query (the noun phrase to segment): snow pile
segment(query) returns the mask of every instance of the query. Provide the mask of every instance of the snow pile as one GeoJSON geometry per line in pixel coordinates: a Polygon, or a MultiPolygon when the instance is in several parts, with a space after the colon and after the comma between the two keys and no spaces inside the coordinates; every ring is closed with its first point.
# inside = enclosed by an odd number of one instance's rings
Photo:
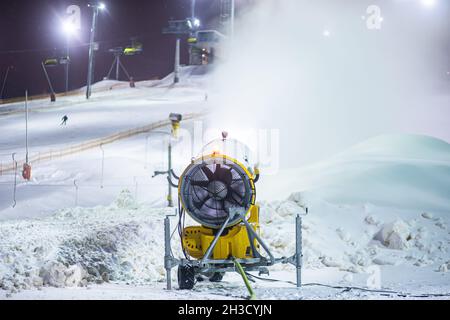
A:
{"type": "Polygon", "coordinates": [[[318,178],[323,182],[315,192],[320,193],[322,198],[334,203],[370,203],[390,207],[414,210],[449,212],[450,204],[450,196],[448,192],[450,188],[450,144],[436,138],[416,135],[383,135],[368,140],[340,154],[324,164],[320,169],[323,174],[318,178]]]}
{"type": "Polygon", "coordinates": [[[264,202],[262,208],[267,214],[262,214],[262,227],[269,241],[281,255],[290,255],[294,250],[294,221],[296,213],[308,206],[310,214],[303,219],[304,264],[308,268],[334,267],[347,272],[364,272],[370,265],[398,265],[429,266],[435,270],[445,272],[450,256],[449,248],[450,240],[448,229],[450,214],[450,145],[438,139],[415,135],[383,135],[364,142],[322,163],[299,170],[290,170],[276,177],[262,177],[263,189],[276,183],[277,187],[272,193],[286,194],[288,190],[305,190],[291,195],[287,201],[264,202]],[[264,230],[266,223],[271,230],[264,230]]]}
{"type": "MultiPolygon", "coordinates": [[[[43,286],[62,287],[86,286],[90,283],[112,282],[136,285],[162,281],[165,276],[163,265],[163,219],[166,213],[173,213],[171,209],[155,209],[135,202],[129,191],[124,191],[112,205],[89,208],[74,208],[61,210],[52,216],[43,219],[0,222],[0,288],[14,292],[22,289],[39,288],[43,286]]],[[[372,206],[337,206],[303,193],[295,193],[287,201],[261,202],[261,227],[262,235],[276,256],[291,256],[295,251],[295,218],[298,213],[304,215],[307,206],[310,213],[303,218],[303,242],[304,256],[303,261],[305,269],[321,269],[329,267],[352,273],[365,273],[368,267],[375,265],[398,265],[427,266],[436,264],[436,271],[447,272],[450,264],[448,248],[450,238],[446,228],[448,220],[441,217],[431,218],[431,214],[418,213],[411,219],[384,220],[383,215],[374,213],[385,209],[372,206]]],[[[174,254],[181,257],[178,242],[174,240],[174,254]]],[[[286,265],[276,265],[273,269],[291,269],[286,265]]],[[[397,213],[391,209],[388,218],[397,213]]],[[[348,275],[345,281],[351,281],[352,277],[348,275]]]]}
{"type": "MultiPolygon", "coordinates": [[[[138,285],[164,280],[165,274],[163,267],[163,220],[166,213],[173,213],[172,209],[157,209],[136,203],[129,191],[123,191],[116,201],[109,206],[100,206],[92,208],[74,208],[61,210],[52,216],[43,219],[0,222],[0,288],[14,292],[22,289],[39,288],[43,286],[62,287],[85,286],[91,283],[111,282],[138,285]]],[[[432,218],[433,214],[416,213],[409,218],[400,211],[372,206],[337,206],[305,193],[295,193],[287,201],[261,202],[261,233],[276,256],[291,256],[295,251],[295,218],[297,214],[305,215],[305,208],[309,207],[309,214],[303,217],[303,264],[306,269],[322,269],[328,267],[351,273],[366,273],[369,267],[375,265],[395,265],[426,266],[435,265],[435,271],[448,272],[450,260],[448,249],[450,238],[447,229],[448,219],[440,217],[432,218]],[[404,218],[392,219],[396,215],[404,218]]],[[[174,240],[174,254],[180,257],[179,242],[174,240]]],[[[273,270],[292,269],[287,265],[276,265],[273,270]]],[[[345,281],[351,281],[352,275],[348,275],[345,281]]]]}
{"type": "Polygon", "coordinates": [[[388,248],[393,249],[397,249],[401,250],[405,249],[409,247],[411,238],[411,234],[408,226],[403,220],[398,220],[393,222],[389,223],[383,225],[382,229],[375,235],[374,239],[381,241],[382,244],[388,248]]]}
{"type": "Polygon", "coordinates": [[[163,219],[166,213],[172,213],[172,210],[162,209],[155,209],[136,204],[129,191],[124,191],[111,206],[88,208],[74,208],[61,210],[54,215],[43,219],[0,222],[0,288],[14,292],[21,289],[38,288],[42,286],[64,287],[83,286],[93,282],[97,283],[112,281],[136,284],[162,280],[164,275],[163,262],[163,219]]]}
{"type": "Polygon", "coordinates": [[[298,213],[303,215],[302,231],[303,235],[303,262],[305,267],[309,269],[332,267],[344,271],[355,273],[366,273],[368,267],[375,265],[402,265],[425,266],[436,265],[437,270],[442,263],[441,271],[445,271],[446,264],[450,257],[448,246],[450,238],[447,228],[449,221],[448,216],[431,219],[423,217],[421,213],[406,212],[400,209],[379,207],[371,205],[362,206],[354,205],[338,206],[327,202],[308,193],[295,193],[286,201],[261,202],[261,216],[262,234],[277,256],[291,256],[295,251],[295,217],[298,213]],[[305,216],[305,207],[309,207],[309,214],[305,216]]]}

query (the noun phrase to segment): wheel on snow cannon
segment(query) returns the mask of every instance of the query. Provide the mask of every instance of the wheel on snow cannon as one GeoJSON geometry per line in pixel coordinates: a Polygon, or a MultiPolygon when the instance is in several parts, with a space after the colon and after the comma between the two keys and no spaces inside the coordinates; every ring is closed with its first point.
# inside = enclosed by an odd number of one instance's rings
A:
{"type": "Polygon", "coordinates": [[[184,265],[186,266],[178,266],[178,281],[179,289],[186,290],[190,290],[194,287],[195,281],[195,272],[194,267],[189,265],[184,265]]]}
{"type": "Polygon", "coordinates": [[[214,274],[209,277],[209,281],[212,282],[218,282],[222,281],[224,274],[225,273],[219,272],[215,272],[214,274]]]}

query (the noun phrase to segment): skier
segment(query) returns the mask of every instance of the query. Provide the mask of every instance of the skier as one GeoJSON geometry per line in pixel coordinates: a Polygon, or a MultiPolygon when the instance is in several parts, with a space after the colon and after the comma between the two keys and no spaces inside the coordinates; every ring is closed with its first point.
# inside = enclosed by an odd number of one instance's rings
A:
{"type": "Polygon", "coordinates": [[[67,125],[68,116],[66,115],[64,115],[61,120],[62,120],[61,125],[67,125]]]}

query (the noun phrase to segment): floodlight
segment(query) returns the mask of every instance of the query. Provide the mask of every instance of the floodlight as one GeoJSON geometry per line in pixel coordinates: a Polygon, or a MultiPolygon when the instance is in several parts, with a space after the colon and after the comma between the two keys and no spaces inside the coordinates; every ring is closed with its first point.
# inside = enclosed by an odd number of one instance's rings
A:
{"type": "Polygon", "coordinates": [[[422,4],[427,7],[432,7],[436,4],[436,0],[421,0],[422,4]]]}
{"type": "Polygon", "coordinates": [[[70,35],[75,33],[77,28],[76,27],[73,23],[69,21],[65,21],[63,24],[63,30],[66,34],[70,35]]]}

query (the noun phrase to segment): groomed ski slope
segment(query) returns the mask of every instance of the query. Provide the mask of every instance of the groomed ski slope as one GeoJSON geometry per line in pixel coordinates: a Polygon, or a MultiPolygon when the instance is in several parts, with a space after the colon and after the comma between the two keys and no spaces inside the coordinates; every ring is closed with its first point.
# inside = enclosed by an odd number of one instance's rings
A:
{"type": "MultiPolygon", "coordinates": [[[[277,257],[294,253],[294,216],[308,206],[309,214],[303,218],[304,266],[303,279],[305,283],[366,287],[375,280],[385,290],[413,294],[380,293],[315,286],[307,286],[299,290],[286,281],[295,281],[295,272],[291,266],[279,265],[272,268],[270,277],[286,282],[268,282],[257,280],[253,284],[258,298],[275,299],[386,299],[449,298],[423,295],[450,293],[449,220],[450,216],[450,147],[448,143],[429,137],[410,135],[385,135],[365,141],[323,162],[303,168],[284,170],[273,176],[263,176],[257,184],[258,200],[261,206],[262,234],[277,257]]],[[[17,207],[11,208],[11,174],[0,177],[0,285],[0,298],[7,299],[189,299],[245,298],[247,293],[241,279],[236,274],[227,274],[221,284],[201,282],[190,292],[164,290],[163,247],[163,216],[174,211],[165,207],[166,183],[164,177],[151,178],[153,171],[165,167],[165,133],[158,132],[153,134],[137,136],[105,146],[105,163],[102,181],[101,151],[92,150],[37,165],[34,169],[34,180],[28,183],[21,181],[17,190],[17,207]],[[79,189],[75,193],[74,180],[78,181],[79,189]]],[[[114,130],[140,124],[141,117],[127,116],[128,108],[156,120],[173,111],[207,107],[202,82],[190,79],[179,88],[166,88],[162,101],[154,101],[151,108],[144,104],[146,94],[153,96],[160,88],[148,88],[139,92],[143,97],[105,92],[100,103],[105,108],[112,108],[121,114],[111,122],[114,130]]],[[[44,128],[34,142],[35,147],[46,146],[48,136],[52,146],[64,144],[71,135],[59,134],[59,109],[54,109],[34,119],[36,127],[44,128]],[[46,130],[44,125],[52,122],[46,130]]],[[[15,137],[11,127],[2,127],[2,150],[13,151],[20,147],[20,139],[15,137]]],[[[82,136],[72,133],[74,141],[95,137],[98,133],[92,124],[68,130],[85,131],[82,136]]],[[[175,146],[177,173],[189,162],[189,156],[175,146]]],[[[92,119],[99,108],[81,106],[77,106],[84,119],[92,119]]],[[[103,134],[109,132],[107,115],[101,124],[103,134]]],[[[177,236],[173,240],[174,254],[180,254],[177,236]]],[[[19,115],[15,115],[17,127],[21,124],[19,115]]]]}

